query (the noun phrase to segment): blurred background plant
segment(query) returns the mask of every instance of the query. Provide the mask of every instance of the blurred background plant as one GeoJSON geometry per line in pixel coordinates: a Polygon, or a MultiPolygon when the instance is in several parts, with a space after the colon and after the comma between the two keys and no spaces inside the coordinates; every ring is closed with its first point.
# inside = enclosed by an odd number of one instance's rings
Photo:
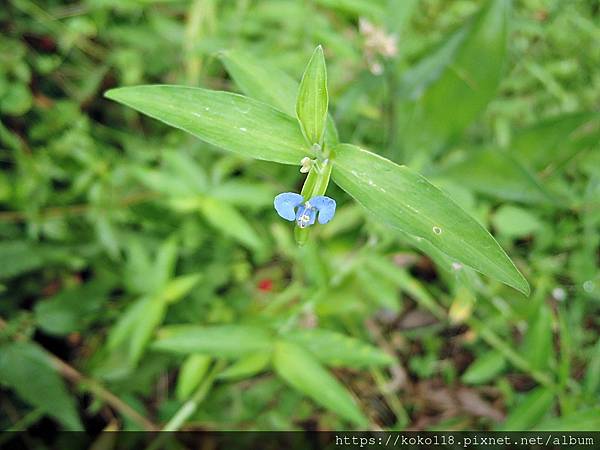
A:
{"type": "Polygon", "coordinates": [[[378,429],[600,429],[600,275],[598,270],[600,237],[600,69],[600,5],[594,0],[445,1],[441,0],[181,1],[92,0],[75,2],[10,0],[0,13],[0,347],[0,425],[5,429],[56,427],[67,429],[333,429],[354,426],[378,429]],[[329,194],[339,202],[335,219],[302,248],[295,246],[292,229],[271,208],[274,194],[302,186],[297,169],[229,154],[101,97],[106,88],[147,83],[170,83],[236,91],[234,65],[247,61],[283,70],[297,81],[315,45],[322,44],[327,58],[330,110],[345,141],[364,146],[423,173],[492,232],[531,283],[531,298],[456,263],[376,221],[334,185],[329,194]],[[286,334],[289,343],[271,358],[269,329],[286,334]]]}

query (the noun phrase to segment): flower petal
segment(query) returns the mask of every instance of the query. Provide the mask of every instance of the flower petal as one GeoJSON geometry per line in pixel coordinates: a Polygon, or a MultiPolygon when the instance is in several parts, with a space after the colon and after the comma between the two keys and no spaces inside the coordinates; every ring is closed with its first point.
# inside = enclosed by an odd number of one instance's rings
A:
{"type": "Polygon", "coordinates": [[[314,224],[316,217],[317,210],[312,206],[307,208],[305,203],[299,207],[296,214],[296,222],[299,228],[305,228],[309,226],[314,224]]]}
{"type": "Polygon", "coordinates": [[[318,196],[311,199],[309,203],[312,207],[316,208],[319,212],[318,219],[319,223],[324,224],[328,223],[333,217],[335,213],[336,208],[336,204],[335,200],[325,196],[318,196]]]}
{"type": "Polygon", "coordinates": [[[276,196],[274,200],[274,207],[278,214],[283,218],[289,221],[294,221],[296,216],[295,208],[303,203],[304,199],[302,195],[295,193],[289,192],[285,192],[287,193],[282,193],[276,196]]]}

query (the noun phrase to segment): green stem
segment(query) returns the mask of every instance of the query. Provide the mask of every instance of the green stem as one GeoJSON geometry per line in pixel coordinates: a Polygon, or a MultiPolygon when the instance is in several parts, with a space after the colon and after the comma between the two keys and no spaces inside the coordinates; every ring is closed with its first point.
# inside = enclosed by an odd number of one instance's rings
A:
{"type": "MultiPolygon", "coordinates": [[[[36,423],[46,414],[40,407],[31,411],[17,421],[11,426],[3,431],[0,435],[0,448],[5,448],[4,445],[13,437],[15,432],[21,432],[27,430],[31,426],[36,423]]],[[[29,448],[34,447],[34,445],[30,445],[29,448]]]]}
{"type": "Polygon", "coordinates": [[[385,106],[386,134],[386,153],[392,156],[398,161],[403,161],[402,148],[397,146],[398,127],[397,122],[397,88],[396,71],[392,64],[387,61],[385,69],[386,83],[387,92],[385,106]]]}
{"type": "Polygon", "coordinates": [[[172,432],[177,431],[181,428],[190,416],[195,412],[202,401],[203,401],[213,385],[217,375],[221,372],[225,365],[224,361],[218,361],[213,367],[213,368],[203,381],[192,397],[184,403],[180,409],[176,413],[167,423],[163,428],[162,431],[172,432]]]}
{"type": "Polygon", "coordinates": [[[313,166],[310,170],[305,181],[301,191],[301,195],[303,196],[305,200],[309,199],[314,189],[318,177],[318,173],[313,166]]]}
{"type": "MultiPolygon", "coordinates": [[[[301,194],[306,202],[316,196],[322,195],[326,192],[330,179],[332,168],[332,164],[330,159],[326,158],[322,161],[316,160],[312,166],[301,191],[301,194]]],[[[299,246],[303,246],[307,241],[310,234],[310,228],[301,228],[295,225],[294,234],[296,242],[299,246]]]]}
{"type": "MultiPolygon", "coordinates": [[[[198,407],[206,397],[213,385],[218,374],[222,371],[225,366],[225,362],[219,359],[215,364],[210,372],[204,379],[196,391],[190,399],[185,402],[161,430],[163,432],[175,432],[179,430],[196,411],[198,407]]],[[[157,450],[163,448],[171,448],[165,444],[172,435],[168,433],[161,433],[160,436],[149,445],[146,450],[157,450]]]]}
{"type": "Polygon", "coordinates": [[[312,191],[310,198],[321,195],[324,195],[327,189],[329,182],[332,170],[332,162],[328,159],[326,159],[322,162],[317,162],[318,169],[318,176],[312,191]]]}
{"type": "Polygon", "coordinates": [[[377,385],[379,391],[381,392],[387,403],[395,415],[396,419],[395,429],[403,430],[410,422],[410,418],[399,397],[389,392],[388,387],[389,381],[378,367],[371,369],[371,373],[377,385]]]}
{"type": "MultiPolygon", "coordinates": [[[[20,419],[7,429],[6,428],[5,432],[15,432],[27,430],[29,427],[39,421],[46,413],[42,408],[36,408],[28,413],[20,419]]],[[[1,436],[0,438],[0,446],[4,441],[1,436]]]]}

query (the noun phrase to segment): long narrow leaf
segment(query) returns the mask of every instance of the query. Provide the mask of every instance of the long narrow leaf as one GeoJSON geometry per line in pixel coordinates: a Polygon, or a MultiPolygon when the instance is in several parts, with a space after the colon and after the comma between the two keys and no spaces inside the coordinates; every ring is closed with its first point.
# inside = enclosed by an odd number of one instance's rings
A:
{"type": "Polygon", "coordinates": [[[315,144],[320,144],[323,136],[327,116],[328,106],[327,75],[325,62],[322,47],[318,46],[315,50],[305,70],[300,84],[296,106],[296,113],[304,133],[309,145],[315,144]]]}
{"type": "Polygon", "coordinates": [[[310,154],[297,123],[293,118],[261,102],[233,93],[181,86],[157,85],[147,85],[114,89],[105,93],[106,97],[124,104],[176,128],[186,131],[211,144],[249,157],[288,164],[298,164],[301,159],[310,154]]]}
{"type": "Polygon", "coordinates": [[[391,356],[376,347],[374,347],[358,339],[336,332],[324,329],[301,329],[293,331],[286,335],[287,339],[296,343],[307,349],[321,362],[326,365],[332,366],[357,367],[355,368],[384,366],[392,364],[394,360],[391,356]]]}
{"type": "Polygon", "coordinates": [[[290,342],[281,341],[276,344],[274,355],[274,366],[277,373],[294,388],[307,395],[319,404],[343,417],[356,425],[365,426],[367,421],[352,397],[342,385],[325,369],[319,363],[310,353],[299,346],[290,342]]]}
{"type": "Polygon", "coordinates": [[[215,357],[236,358],[259,352],[269,352],[272,348],[272,338],[266,330],[257,327],[241,325],[204,326],[188,325],[174,325],[165,327],[159,331],[158,340],[153,343],[152,348],[173,353],[186,354],[201,353],[215,357]]]}
{"type": "Polygon", "coordinates": [[[68,430],[84,430],[76,409],[74,400],[67,390],[63,381],[54,368],[52,362],[42,348],[36,344],[27,342],[14,342],[0,346],[0,384],[14,389],[19,396],[28,403],[43,410],[47,414],[57,420],[68,430]]]}
{"type": "Polygon", "coordinates": [[[263,60],[259,61],[237,50],[223,53],[220,58],[229,74],[244,94],[273,106],[291,116],[295,115],[295,104],[298,87],[298,83],[291,77],[277,68],[265,64],[263,60]]]}
{"type": "Polygon", "coordinates": [[[355,146],[344,144],[336,148],[333,175],[334,181],[368,210],[381,220],[407,233],[428,241],[444,253],[462,263],[469,266],[482,273],[505,283],[526,294],[530,293],[528,283],[493,237],[473,218],[466,213],[443,192],[431,184],[426,179],[404,166],[400,166],[384,158],[355,146]]]}

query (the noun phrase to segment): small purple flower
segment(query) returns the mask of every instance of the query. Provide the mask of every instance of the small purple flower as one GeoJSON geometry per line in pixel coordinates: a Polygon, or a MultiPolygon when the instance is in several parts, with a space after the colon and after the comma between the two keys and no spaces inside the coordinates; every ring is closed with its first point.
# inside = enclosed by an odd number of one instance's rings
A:
{"type": "Polygon", "coordinates": [[[314,224],[318,213],[318,222],[322,224],[328,223],[333,217],[335,213],[336,205],[335,200],[325,196],[317,196],[305,202],[303,196],[299,194],[289,192],[277,195],[274,200],[274,206],[278,214],[283,218],[289,221],[296,221],[299,228],[305,228],[314,224]]]}

